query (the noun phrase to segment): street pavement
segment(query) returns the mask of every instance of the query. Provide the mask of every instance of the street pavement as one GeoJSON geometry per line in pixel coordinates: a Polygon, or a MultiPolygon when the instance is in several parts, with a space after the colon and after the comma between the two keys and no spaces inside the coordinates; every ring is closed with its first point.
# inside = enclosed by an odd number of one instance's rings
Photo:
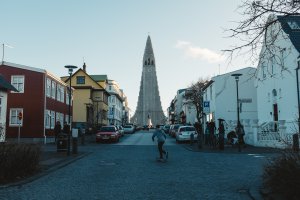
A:
{"type": "Polygon", "coordinates": [[[198,150],[197,145],[183,144],[177,144],[173,138],[168,137],[165,146],[170,155],[166,164],[155,161],[158,154],[156,144],[151,141],[152,132],[145,131],[123,136],[119,143],[105,144],[95,143],[93,137],[87,138],[85,145],[79,145],[77,154],[68,156],[64,153],[57,153],[55,145],[51,144],[43,146],[42,160],[43,172],[29,179],[13,184],[0,187],[0,199],[67,199],[184,199],[262,199],[259,193],[262,181],[263,166],[274,156],[278,155],[278,151],[263,148],[247,147],[238,152],[236,148],[226,147],[224,151],[214,149],[205,148],[198,150]]]}

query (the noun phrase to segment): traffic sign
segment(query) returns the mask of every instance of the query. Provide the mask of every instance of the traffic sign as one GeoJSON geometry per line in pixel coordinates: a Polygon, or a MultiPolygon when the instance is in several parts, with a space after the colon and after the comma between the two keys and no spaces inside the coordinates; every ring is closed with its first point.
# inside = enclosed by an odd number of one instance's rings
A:
{"type": "Polygon", "coordinates": [[[210,111],[210,101],[204,101],[203,104],[203,112],[205,113],[209,113],[210,111]]]}
{"type": "Polygon", "coordinates": [[[18,115],[18,119],[21,120],[23,119],[23,115],[22,112],[19,112],[18,115]]]}

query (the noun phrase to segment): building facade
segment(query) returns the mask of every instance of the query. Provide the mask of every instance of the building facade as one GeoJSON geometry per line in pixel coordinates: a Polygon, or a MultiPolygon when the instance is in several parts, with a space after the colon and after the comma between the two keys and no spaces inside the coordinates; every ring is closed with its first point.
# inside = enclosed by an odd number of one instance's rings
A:
{"type": "Polygon", "coordinates": [[[79,128],[80,127],[89,131],[98,129],[100,126],[107,125],[108,123],[107,115],[108,111],[108,100],[109,94],[101,85],[98,81],[101,82],[97,79],[92,79],[99,77],[96,75],[91,76],[87,74],[86,69],[86,65],[84,64],[82,70],[80,67],[72,76],[70,81],[70,77],[60,77],[67,85],[71,82],[72,87],[75,89],[74,94],[73,105],[74,103],[73,110],[74,115],[73,118],[73,126],[79,128]]]}
{"type": "Polygon", "coordinates": [[[68,122],[69,116],[68,114],[69,102],[65,100],[68,99],[68,86],[62,81],[47,71],[46,70],[7,62],[2,62],[0,72],[19,92],[10,91],[7,96],[7,100],[6,131],[7,139],[15,140],[20,137],[22,141],[38,142],[41,141],[47,142],[54,141],[54,126],[56,121],[60,121],[62,125],[64,121],[68,122]],[[23,118],[20,120],[18,117],[19,113],[22,113],[23,118]]]}
{"type": "Polygon", "coordinates": [[[110,95],[108,99],[109,108],[108,115],[108,120],[110,125],[122,125],[123,115],[123,104],[124,100],[123,95],[123,90],[121,90],[117,82],[113,80],[108,80],[107,88],[106,89],[109,93],[110,95]]]}
{"type": "Polygon", "coordinates": [[[0,75],[0,142],[5,142],[6,140],[6,124],[7,106],[7,100],[8,92],[11,91],[18,92],[15,87],[13,87],[10,83],[6,81],[2,75],[0,75]]]}

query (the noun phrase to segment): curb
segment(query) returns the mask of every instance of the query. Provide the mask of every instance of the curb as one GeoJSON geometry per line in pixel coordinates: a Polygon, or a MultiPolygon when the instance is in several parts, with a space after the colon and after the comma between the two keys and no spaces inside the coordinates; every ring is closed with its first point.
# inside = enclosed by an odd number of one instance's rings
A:
{"type": "Polygon", "coordinates": [[[66,159],[59,161],[58,161],[52,165],[48,168],[42,169],[41,171],[34,175],[26,178],[23,180],[3,185],[0,185],[0,190],[3,189],[9,188],[10,187],[21,186],[28,183],[32,182],[54,171],[64,167],[92,153],[90,152],[86,152],[88,153],[84,153],[75,157],[75,156],[71,158],[66,159]]]}

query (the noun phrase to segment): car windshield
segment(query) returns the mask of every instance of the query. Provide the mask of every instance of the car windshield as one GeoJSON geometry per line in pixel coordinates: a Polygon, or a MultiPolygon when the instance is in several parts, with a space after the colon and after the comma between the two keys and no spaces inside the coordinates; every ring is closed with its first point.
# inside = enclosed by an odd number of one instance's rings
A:
{"type": "Polygon", "coordinates": [[[102,132],[114,132],[115,130],[115,128],[113,127],[103,127],[99,130],[102,132]]]}
{"type": "Polygon", "coordinates": [[[183,125],[175,125],[174,128],[176,130],[181,126],[183,125]]]}
{"type": "Polygon", "coordinates": [[[125,128],[131,128],[133,126],[128,125],[126,126],[123,127],[125,128]]]}
{"type": "Polygon", "coordinates": [[[187,131],[195,131],[195,128],[193,127],[182,127],[181,129],[180,127],[180,132],[187,131]]]}

